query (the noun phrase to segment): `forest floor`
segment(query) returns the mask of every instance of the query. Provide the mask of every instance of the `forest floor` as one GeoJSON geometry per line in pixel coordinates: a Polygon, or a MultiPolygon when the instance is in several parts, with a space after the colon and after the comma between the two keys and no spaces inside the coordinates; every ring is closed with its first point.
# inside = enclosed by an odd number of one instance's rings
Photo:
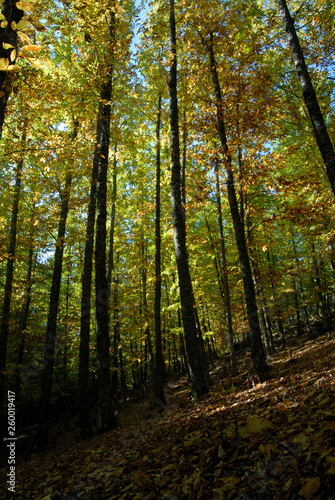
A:
{"type": "MultiPolygon", "coordinates": [[[[269,361],[271,368],[271,379],[263,383],[253,383],[241,375],[231,379],[223,377],[227,370],[227,357],[219,359],[211,373],[213,383],[209,394],[193,404],[188,397],[190,389],[185,377],[168,381],[166,388],[168,404],[164,412],[158,413],[147,400],[131,403],[120,412],[120,427],[110,432],[76,444],[74,439],[79,429],[73,428],[62,436],[55,449],[43,454],[35,454],[16,467],[16,494],[3,493],[0,498],[18,498],[40,500],[69,500],[76,499],[105,500],[122,499],[151,500],[189,500],[252,499],[264,500],[319,499],[335,500],[335,332],[310,340],[306,337],[288,337],[288,348],[280,348],[269,361]]],[[[240,372],[247,367],[248,355],[243,351],[238,357],[240,372]]],[[[6,483],[5,475],[8,471],[2,469],[0,477],[2,484],[6,483]]]]}

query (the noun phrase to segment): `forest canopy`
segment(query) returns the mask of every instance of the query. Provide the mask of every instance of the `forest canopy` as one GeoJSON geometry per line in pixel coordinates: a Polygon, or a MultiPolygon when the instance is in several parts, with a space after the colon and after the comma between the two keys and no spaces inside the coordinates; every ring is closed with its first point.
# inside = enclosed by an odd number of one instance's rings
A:
{"type": "Polygon", "coordinates": [[[208,366],[218,354],[229,353],[231,374],[238,372],[233,350],[244,341],[250,350],[250,365],[262,380],[268,376],[267,358],[275,351],[274,337],[285,343],[285,333],[294,325],[298,334],[329,330],[333,320],[335,258],[334,195],[334,93],[335,71],[334,4],[331,0],[284,1],[153,1],[140,3],[130,0],[24,1],[4,0],[0,17],[0,123],[1,127],[0,170],[0,294],[2,306],[0,344],[1,404],[5,408],[7,389],[15,390],[22,426],[32,424],[28,408],[40,407],[39,447],[47,446],[49,415],[68,402],[80,413],[82,436],[89,435],[93,424],[102,432],[116,425],[119,405],[131,388],[145,396],[148,384],[153,383],[155,399],[165,404],[163,382],[168,374],[188,373],[193,399],[209,390],[208,366]],[[324,127],[313,116],[315,105],[301,75],[302,54],[324,127]],[[287,23],[291,18],[301,50],[295,54],[287,23]],[[98,424],[89,420],[89,408],[97,403],[99,410],[98,424]]]}

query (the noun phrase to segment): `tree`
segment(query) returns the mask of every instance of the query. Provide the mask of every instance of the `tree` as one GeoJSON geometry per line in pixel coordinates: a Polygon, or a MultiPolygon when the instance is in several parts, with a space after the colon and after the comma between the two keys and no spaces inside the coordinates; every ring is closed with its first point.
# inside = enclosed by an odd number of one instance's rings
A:
{"type": "Polygon", "coordinates": [[[223,229],[222,212],[221,206],[220,183],[218,165],[218,160],[216,157],[215,162],[216,191],[218,221],[220,240],[220,253],[221,259],[222,279],[224,298],[228,341],[230,356],[230,367],[232,376],[235,376],[237,371],[234,348],[233,328],[232,323],[231,303],[227,264],[226,253],[223,229]]]}
{"type": "MultiPolygon", "coordinates": [[[[44,352],[44,360],[41,383],[41,392],[39,406],[39,426],[36,438],[36,443],[39,450],[47,449],[48,444],[49,426],[51,413],[50,412],[55,354],[57,330],[57,320],[61,283],[66,223],[68,215],[70,194],[72,179],[72,172],[73,164],[67,166],[65,177],[65,184],[63,192],[61,194],[61,208],[58,226],[52,282],[50,294],[50,298],[44,352]]],[[[72,142],[77,136],[79,123],[75,122],[73,131],[71,135],[72,142]]]]}
{"type": "Polygon", "coordinates": [[[334,150],[316,94],[310,75],[295,27],[294,23],[287,6],[286,0],[276,0],[277,2],[279,13],[284,23],[284,26],[291,49],[294,63],[301,87],[304,99],[312,124],[317,144],[321,154],[329,181],[334,195],[335,195],[335,154],[334,150]]]}
{"type": "Polygon", "coordinates": [[[188,261],[186,245],[186,236],[185,217],[181,197],[181,171],[180,154],[177,85],[176,29],[175,22],[174,0],[170,0],[170,12],[169,16],[170,24],[170,42],[171,62],[169,78],[170,106],[170,134],[171,162],[171,187],[172,215],[174,227],[174,243],[178,272],[182,317],[185,335],[186,346],[190,368],[190,376],[193,396],[197,397],[207,392],[208,388],[206,380],[206,368],[203,363],[199,338],[201,334],[196,321],[194,307],[192,285],[188,261]]]}
{"type": "Polygon", "coordinates": [[[8,99],[12,88],[12,84],[16,68],[15,63],[17,57],[19,40],[17,32],[17,27],[24,15],[23,9],[17,7],[17,0],[5,0],[2,5],[0,19],[0,34],[2,42],[0,48],[0,136],[1,138],[8,99]]]}
{"type": "Polygon", "coordinates": [[[19,203],[21,187],[21,182],[24,159],[24,150],[26,146],[27,134],[27,118],[26,116],[23,130],[21,143],[22,151],[22,159],[17,163],[15,175],[15,183],[11,219],[6,272],[5,290],[1,322],[0,339],[0,411],[1,413],[5,400],[6,376],[7,346],[8,342],[11,300],[13,287],[15,257],[17,234],[17,223],[19,208],[19,203]]]}
{"type": "MultiPolygon", "coordinates": [[[[97,177],[97,205],[95,251],[95,278],[96,314],[97,361],[98,397],[99,417],[99,432],[104,432],[108,430],[115,424],[111,406],[110,387],[110,364],[109,313],[109,298],[107,278],[107,260],[106,256],[107,234],[107,177],[110,139],[110,121],[113,77],[113,65],[109,63],[106,69],[105,81],[100,94],[97,143],[99,150],[99,159],[97,177]]],[[[109,23],[109,46],[108,55],[110,59],[113,55],[115,38],[115,13],[111,8],[109,23]]]]}
{"type": "Polygon", "coordinates": [[[220,85],[217,72],[217,67],[214,54],[213,41],[214,40],[213,33],[210,33],[209,41],[202,40],[209,55],[210,66],[216,98],[218,135],[220,140],[224,159],[225,177],[230,209],[232,217],[242,273],[249,328],[249,335],[248,337],[255,370],[260,377],[264,378],[268,370],[263,349],[257,307],[256,297],[250,264],[243,225],[240,216],[236,197],[231,158],[228,147],[224,121],[223,108],[223,104],[220,85]]]}
{"type": "MultiPolygon", "coordinates": [[[[92,433],[89,408],[89,358],[90,336],[91,306],[92,275],[93,267],[94,243],[94,232],[95,226],[96,204],[97,178],[100,154],[98,144],[96,144],[95,148],[92,169],[91,182],[87,218],[85,247],[84,254],[84,265],[82,277],[81,312],[80,335],[79,366],[78,376],[79,406],[79,422],[82,438],[89,437],[92,433]]],[[[97,137],[99,137],[100,120],[98,120],[97,129],[97,137]]]]}
{"type": "Polygon", "coordinates": [[[161,104],[162,98],[160,94],[158,100],[156,134],[156,192],[155,196],[156,206],[155,229],[155,302],[154,306],[155,314],[155,367],[153,376],[154,394],[156,400],[165,404],[165,399],[163,386],[164,374],[164,360],[162,350],[161,321],[161,235],[161,208],[160,204],[161,162],[161,141],[160,137],[161,121],[161,104]]]}

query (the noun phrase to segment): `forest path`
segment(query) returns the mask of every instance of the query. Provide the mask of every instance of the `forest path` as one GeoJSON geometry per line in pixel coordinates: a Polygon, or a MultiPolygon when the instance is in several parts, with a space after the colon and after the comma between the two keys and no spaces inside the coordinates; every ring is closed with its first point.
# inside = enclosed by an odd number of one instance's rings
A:
{"type": "MultiPolygon", "coordinates": [[[[290,348],[280,350],[270,359],[271,379],[260,385],[241,376],[226,380],[227,358],[220,359],[211,373],[213,384],[208,395],[194,404],[188,399],[189,387],[185,377],[177,380],[169,380],[166,387],[168,406],[164,412],[158,413],[148,401],[142,401],[131,404],[120,413],[120,427],[108,433],[73,445],[74,430],[68,433],[54,451],[43,454],[35,454],[27,461],[17,466],[15,497],[38,500],[56,500],[89,499],[93,500],[134,499],[138,500],[229,499],[287,500],[297,498],[331,500],[335,497],[335,337],[334,332],[313,339],[289,337],[290,348]]],[[[248,356],[241,352],[239,359],[244,367],[248,356]]],[[[1,471],[1,482],[5,484],[4,471],[1,471]]],[[[13,498],[6,492],[0,498],[13,498]]]]}

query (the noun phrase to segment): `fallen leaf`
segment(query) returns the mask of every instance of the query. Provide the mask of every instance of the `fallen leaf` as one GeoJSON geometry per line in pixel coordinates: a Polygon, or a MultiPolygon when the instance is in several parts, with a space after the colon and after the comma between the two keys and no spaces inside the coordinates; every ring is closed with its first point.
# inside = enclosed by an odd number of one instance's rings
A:
{"type": "Polygon", "coordinates": [[[308,480],[304,487],[300,490],[299,495],[304,496],[306,500],[310,500],[314,497],[313,496],[318,490],[320,486],[320,482],[321,482],[319,477],[315,477],[308,480]]]}

